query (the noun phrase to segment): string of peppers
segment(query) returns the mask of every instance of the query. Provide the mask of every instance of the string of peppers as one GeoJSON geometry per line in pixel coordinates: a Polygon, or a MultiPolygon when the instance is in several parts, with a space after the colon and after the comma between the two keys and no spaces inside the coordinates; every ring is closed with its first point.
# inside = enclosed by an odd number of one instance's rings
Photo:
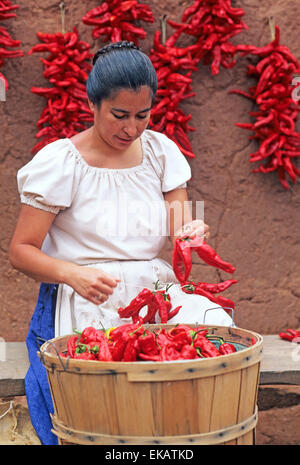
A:
{"type": "Polygon", "coordinates": [[[255,139],[260,143],[257,152],[250,154],[250,163],[260,162],[259,166],[252,171],[256,172],[267,173],[276,171],[281,185],[286,189],[290,188],[287,175],[294,184],[300,173],[294,162],[300,155],[300,134],[296,131],[295,126],[300,109],[299,102],[292,99],[292,93],[295,88],[292,84],[294,73],[300,73],[300,63],[287,47],[280,44],[280,28],[275,26],[275,38],[270,43],[263,47],[257,47],[250,45],[240,45],[235,48],[244,55],[252,55],[258,58],[256,65],[248,64],[247,75],[257,79],[257,84],[246,92],[239,90],[233,90],[229,92],[243,96],[251,100],[258,108],[256,112],[250,111],[249,115],[254,118],[254,123],[235,123],[238,127],[255,132],[249,139],[255,139]]]}
{"type": "Polygon", "coordinates": [[[193,131],[196,129],[188,124],[191,115],[185,115],[184,111],[180,108],[180,104],[185,100],[195,95],[191,87],[192,80],[191,76],[191,72],[197,70],[196,62],[192,59],[191,54],[192,47],[179,48],[175,45],[177,34],[172,35],[162,44],[162,32],[157,30],[154,36],[153,47],[149,55],[157,74],[158,80],[158,88],[149,123],[149,128],[155,131],[163,133],[176,143],[179,148],[184,155],[192,158],[195,156],[190,142],[187,135],[188,131],[193,131]],[[188,73],[183,74],[183,70],[188,73]]]}
{"type": "Polygon", "coordinates": [[[146,39],[146,33],[144,29],[131,23],[137,21],[154,22],[154,18],[150,7],[145,4],[141,4],[136,0],[129,0],[125,1],[119,0],[107,0],[99,6],[92,9],[86,13],[82,20],[83,23],[90,26],[94,26],[92,33],[92,37],[95,39],[101,38],[102,42],[116,42],[125,40],[134,42],[137,46],[139,39],[146,39]]]}
{"type": "Polygon", "coordinates": [[[93,121],[93,115],[87,103],[87,97],[85,84],[91,67],[90,60],[92,56],[90,52],[90,44],[79,39],[79,34],[75,26],[72,32],[49,34],[37,32],[37,36],[41,43],[34,46],[28,53],[30,55],[34,53],[48,52],[47,59],[41,58],[44,68],[43,75],[52,85],[52,87],[32,87],[30,91],[47,99],[47,104],[43,111],[37,124],[38,130],[36,137],[43,139],[35,145],[31,152],[36,152],[49,143],[61,138],[68,138],[86,128],[86,123],[93,121]]]}
{"type": "MultiPolygon", "coordinates": [[[[21,45],[21,40],[14,40],[11,35],[4,26],[0,26],[0,69],[5,63],[6,59],[20,57],[24,56],[24,50],[10,50],[10,48],[15,48],[21,45]]],[[[12,5],[10,0],[0,0],[0,21],[11,19],[16,17],[16,13],[14,11],[20,7],[16,4],[12,5]]],[[[8,82],[4,75],[0,71],[0,79],[2,82],[6,91],[8,90],[9,86],[8,82]]]]}
{"type": "Polygon", "coordinates": [[[235,303],[226,297],[214,295],[224,291],[237,282],[235,279],[228,279],[222,282],[214,284],[215,283],[196,282],[189,280],[192,267],[192,251],[196,252],[199,258],[209,265],[215,267],[232,274],[235,272],[235,267],[231,264],[221,259],[214,249],[200,237],[192,237],[188,236],[184,237],[176,238],[172,254],[172,263],[174,272],[181,285],[182,290],[186,293],[191,294],[197,294],[206,297],[213,302],[227,310],[235,308],[235,303]]]}
{"type": "MultiPolygon", "coordinates": [[[[217,284],[201,282],[195,282],[188,279],[192,268],[192,251],[195,251],[200,258],[206,263],[229,273],[234,273],[235,267],[228,262],[224,261],[209,244],[205,243],[202,238],[185,236],[185,237],[176,238],[172,254],[172,264],[174,273],[180,283],[182,291],[189,294],[196,294],[206,297],[211,301],[222,307],[229,312],[235,308],[235,303],[226,297],[214,295],[224,291],[237,282],[235,279],[229,279],[217,284]]],[[[172,307],[171,297],[168,291],[173,284],[169,284],[164,290],[159,287],[159,281],[156,281],[153,291],[145,287],[125,308],[119,307],[118,312],[120,318],[131,318],[133,323],[140,321],[142,325],[146,323],[153,324],[159,319],[160,323],[165,324],[175,316],[183,306],[172,307]],[[141,314],[145,306],[147,310],[143,318],[141,314]]]]}
{"type": "Polygon", "coordinates": [[[245,13],[242,8],[233,8],[231,5],[231,0],[194,0],[193,4],[185,9],[180,23],[170,20],[168,21],[169,25],[176,29],[181,34],[186,34],[196,39],[192,52],[192,59],[199,63],[202,61],[204,65],[210,65],[212,75],[218,75],[221,66],[228,69],[233,67],[236,63],[234,58],[236,53],[236,46],[229,41],[244,30],[248,30],[248,26],[241,20],[245,13]]]}
{"type": "Polygon", "coordinates": [[[236,63],[233,58],[236,52],[236,47],[228,40],[248,27],[240,19],[244,14],[244,10],[232,8],[230,0],[195,0],[193,4],[185,9],[180,23],[171,20],[167,21],[168,25],[175,30],[164,42],[161,31],[157,31],[154,36],[153,46],[149,55],[158,75],[158,88],[157,97],[151,115],[149,126],[153,130],[164,133],[177,144],[184,155],[191,158],[195,157],[191,144],[187,135],[191,131],[195,131],[194,127],[188,125],[191,115],[185,115],[179,105],[185,100],[194,96],[191,86],[192,80],[191,76],[193,71],[197,71],[202,59],[205,65],[211,62],[211,69],[212,75],[218,74],[220,65],[226,68],[232,68],[236,63]],[[196,37],[196,41],[188,46],[180,47],[176,44],[182,36],[187,35],[196,37]]]}
{"type": "Polygon", "coordinates": [[[230,354],[236,352],[236,348],[234,344],[225,342],[223,338],[210,334],[207,328],[201,326],[192,328],[191,326],[180,324],[169,329],[163,328],[156,330],[147,328],[143,326],[141,320],[135,323],[122,325],[105,331],[96,329],[93,327],[87,327],[81,332],[76,330],[74,335],[70,336],[67,342],[67,351],[60,353],[60,356],[70,358],[85,360],[136,362],[141,361],[165,361],[207,358],[215,357],[230,354]]]}

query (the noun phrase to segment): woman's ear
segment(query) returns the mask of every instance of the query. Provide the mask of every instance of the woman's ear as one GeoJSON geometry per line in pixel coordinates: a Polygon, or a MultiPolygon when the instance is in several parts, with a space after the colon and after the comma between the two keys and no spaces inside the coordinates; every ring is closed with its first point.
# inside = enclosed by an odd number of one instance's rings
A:
{"type": "Polygon", "coordinates": [[[88,98],[88,104],[91,111],[94,112],[95,106],[93,103],[94,102],[91,102],[88,98]]]}

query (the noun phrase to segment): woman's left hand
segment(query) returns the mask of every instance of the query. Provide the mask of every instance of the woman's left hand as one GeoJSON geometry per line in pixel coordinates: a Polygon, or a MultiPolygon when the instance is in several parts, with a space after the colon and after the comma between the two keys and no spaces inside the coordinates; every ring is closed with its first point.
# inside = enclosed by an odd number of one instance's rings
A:
{"type": "Polygon", "coordinates": [[[209,229],[210,229],[208,225],[206,224],[201,220],[194,220],[184,225],[178,230],[176,231],[175,236],[176,237],[189,236],[196,236],[201,237],[205,239],[209,238],[210,234],[209,229]]]}

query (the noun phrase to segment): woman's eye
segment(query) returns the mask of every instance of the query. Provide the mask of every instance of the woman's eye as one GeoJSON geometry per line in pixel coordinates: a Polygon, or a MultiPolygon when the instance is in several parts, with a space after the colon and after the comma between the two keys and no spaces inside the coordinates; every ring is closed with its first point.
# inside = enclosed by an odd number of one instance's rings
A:
{"type": "Polygon", "coordinates": [[[122,116],[118,115],[117,115],[113,113],[113,116],[118,119],[122,119],[126,117],[126,115],[120,115],[122,116]]]}
{"type": "Polygon", "coordinates": [[[145,119],[148,115],[138,115],[136,116],[140,119],[145,119]]]}

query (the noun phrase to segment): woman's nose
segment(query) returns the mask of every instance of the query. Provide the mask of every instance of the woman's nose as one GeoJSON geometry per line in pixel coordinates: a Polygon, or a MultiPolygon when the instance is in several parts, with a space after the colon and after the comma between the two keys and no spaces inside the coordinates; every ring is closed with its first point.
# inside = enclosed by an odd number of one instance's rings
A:
{"type": "Polygon", "coordinates": [[[135,122],[131,122],[127,121],[127,122],[123,129],[126,134],[131,137],[134,137],[137,133],[137,126],[135,122]]]}

